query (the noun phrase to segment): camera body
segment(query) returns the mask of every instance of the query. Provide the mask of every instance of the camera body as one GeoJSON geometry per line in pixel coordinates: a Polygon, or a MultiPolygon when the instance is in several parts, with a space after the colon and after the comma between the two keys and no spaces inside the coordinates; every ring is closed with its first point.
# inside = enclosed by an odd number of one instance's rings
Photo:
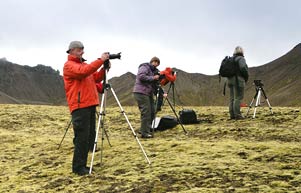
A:
{"type": "Polygon", "coordinates": [[[159,77],[158,81],[160,81],[165,78],[165,74],[160,74],[160,72],[158,69],[154,74],[154,75],[158,75],[159,77]]]}
{"type": "Polygon", "coordinates": [[[262,80],[254,80],[254,84],[256,87],[260,87],[264,86],[262,82],[260,81],[262,80]]]}
{"type": "Polygon", "coordinates": [[[160,81],[166,78],[165,74],[159,74],[159,81],[160,81]]]}

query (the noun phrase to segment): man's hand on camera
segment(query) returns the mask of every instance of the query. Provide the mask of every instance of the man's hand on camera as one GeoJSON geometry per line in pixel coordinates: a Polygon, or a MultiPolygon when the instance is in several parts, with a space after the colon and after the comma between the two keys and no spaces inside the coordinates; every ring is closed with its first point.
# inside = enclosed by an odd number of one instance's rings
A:
{"type": "Polygon", "coordinates": [[[163,96],[165,98],[167,98],[168,94],[166,93],[164,93],[163,96]]]}
{"type": "Polygon", "coordinates": [[[102,54],[101,59],[103,61],[105,61],[109,59],[109,54],[110,53],[106,52],[102,54]]]}
{"type": "Polygon", "coordinates": [[[152,78],[154,78],[154,80],[159,80],[160,75],[156,75],[152,78]]]}

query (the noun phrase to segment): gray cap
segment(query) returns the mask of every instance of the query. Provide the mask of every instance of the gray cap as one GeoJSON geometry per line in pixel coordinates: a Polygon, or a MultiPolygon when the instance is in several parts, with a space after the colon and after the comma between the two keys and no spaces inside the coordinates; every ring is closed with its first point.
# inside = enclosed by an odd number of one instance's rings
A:
{"type": "Polygon", "coordinates": [[[71,50],[75,48],[84,48],[83,44],[81,43],[83,42],[77,41],[73,41],[71,42],[70,42],[68,50],[65,52],[69,53],[70,51],[71,50]]]}

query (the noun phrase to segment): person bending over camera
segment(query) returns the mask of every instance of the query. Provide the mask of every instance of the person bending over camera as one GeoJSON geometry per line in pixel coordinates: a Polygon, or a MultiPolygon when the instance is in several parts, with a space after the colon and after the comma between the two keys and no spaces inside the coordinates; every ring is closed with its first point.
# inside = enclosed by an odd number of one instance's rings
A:
{"type": "Polygon", "coordinates": [[[136,99],[141,115],[141,125],[140,130],[142,139],[143,138],[152,138],[153,136],[151,132],[151,127],[152,121],[154,117],[155,112],[154,105],[154,101],[153,96],[155,92],[156,88],[156,86],[158,83],[160,75],[155,73],[158,72],[157,68],[160,64],[160,61],[158,57],[153,57],[150,62],[151,63],[144,63],[139,66],[133,91],[135,99],[136,99]]]}
{"type": "Polygon", "coordinates": [[[99,103],[98,93],[95,84],[103,80],[105,71],[103,67],[98,73],[97,71],[109,57],[109,53],[103,53],[101,57],[90,64],[85,63],[85,61],[82,56],[84,53],[84,47],[82,43],[78,41],[72,41],[67,51],[68,55],[67,61],[64,65],[63,74],[66,97],[71,114],[74,133],[74,137],[73,141],[74,145],[74,151],[72,165],[72,172],[79,175],[84,175],[89,173],[89,168],[86,167],[88,154],[89,150],[93,150],[95,135],[95,119],[96,107],[99,103]]]}

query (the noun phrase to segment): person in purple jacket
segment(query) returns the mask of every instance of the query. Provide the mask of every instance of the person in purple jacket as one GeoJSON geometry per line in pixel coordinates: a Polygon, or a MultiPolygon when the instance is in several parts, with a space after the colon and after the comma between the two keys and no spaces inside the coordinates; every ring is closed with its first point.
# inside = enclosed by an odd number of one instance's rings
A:
{"type": "Polygon", "coordinates": [[[136,100],[138,104],[139,109],[141,113],[141,125],[140,130],[142,139],[143,138],[152,138],[153,136],[151,130],[151,124],[154,117],[155,112],[154,105],[154,101],[153,97],[156,87],[155,85],[157,84],[160,76],[156,73],[159,72],[156,68],[160,65],[160,61],[158,57],[153,57],[150,62],[151,63],[144,63],[140,65],[139,64],[138,72],[137,74],[133,92],[136,100]]]}

